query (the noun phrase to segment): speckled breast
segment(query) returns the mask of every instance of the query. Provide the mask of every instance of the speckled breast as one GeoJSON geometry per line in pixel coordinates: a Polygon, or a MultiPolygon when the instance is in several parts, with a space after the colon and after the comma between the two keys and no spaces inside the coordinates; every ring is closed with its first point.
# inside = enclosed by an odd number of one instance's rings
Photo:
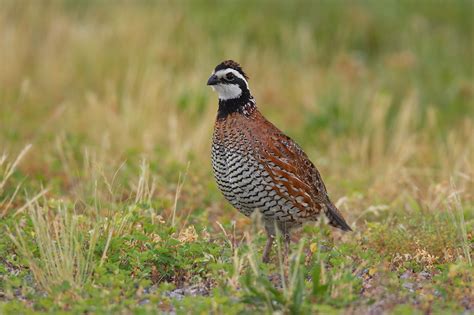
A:
{"type": "Polygon", "coordinates": [[[247,216],[252,214],[257,208],[267,219],[275,219],[282,222],[294,220],[293,215],[296,209],[289,200],[280,196],[276,191],[270,175],[266,170],[264,165],[258,159],[258,155],[252,146],[253,140],[250,135],[249,130],[245,130],[245,127],[226,122],[218,123],[217,122],[215,127],[212,146],[212,164],[215,178],[218,186],[224,196],[234,207],[247,216]]]}

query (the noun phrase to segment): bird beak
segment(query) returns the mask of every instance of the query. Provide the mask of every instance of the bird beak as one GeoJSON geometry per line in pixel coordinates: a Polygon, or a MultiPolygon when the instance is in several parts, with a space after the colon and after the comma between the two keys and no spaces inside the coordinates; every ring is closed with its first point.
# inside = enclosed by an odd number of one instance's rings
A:
{"type": "Polygon", "coordinates": [[[218,77],[214,74],[208,79],[207,84],[208,85],[210,86],[215,85],[219,83],[219,81],[218,77]]]}

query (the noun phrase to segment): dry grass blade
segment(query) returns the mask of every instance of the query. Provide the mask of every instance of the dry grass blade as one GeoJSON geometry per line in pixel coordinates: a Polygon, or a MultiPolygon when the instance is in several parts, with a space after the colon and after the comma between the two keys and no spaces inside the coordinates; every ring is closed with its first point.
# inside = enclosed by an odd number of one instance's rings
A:
{"type": "Polygon", "coordinates": [[[140,173],[137,185],[135,196],[135,203],[150,202],[156,187],[154,179],[152,179],[150,174],[149,163],[144,159],[143,159],[140,166],[140,173]]]}
{"type": "Polygon", "coordinates": [[[454,223],[458,228],[460,234],[461,240],[461,247],[463,251],[464,257],[469,265],[472,266],[471,247],[469,243],[466,225],[463,209],[461,202],[460,193],[456,188],[456,186],[453,180],[451,180],[451,187],[452,193],[448,196],[447,207],[452,214],[454,223]]]}
{"type": "Polygon", "coordinates": [[[187,172],[188,172],[190,163],[189,164],[188,162],[187,167],[185,172],[183,176],[180,172],[179,176],[175,194],[172,212],[172,220],[171,224],[174,228],[175,227],[176,219],[176,214],[178,205],[178,201],[186,178],[187,172]]]}
{"type": "Polygon", "coordinates": [[[7,163],[7,154],[4,153],[0,158],[0,172],[2,172],[2,177],[0,183],[0,218],[6,215],[8,210],[11,206],[21,187],[21,182],[17,185],[13,193],[9,198],[3,195],[8,179],[11,177],[18,165],[31,148],[33,145],[29,144],[24,147],[15,160],[11,163],[7,163]]]}
{"type": "MultiPolygon", "coordinates": [[[[23,149],[17,157],[11,164],[7,164],[3,173],[2,179],[0,182],[0,192],[2,192],[5,186],[7,181],[9,178],[13,173],[20,162],[30,149],[31,149],[32,145],[28,143],[28,145],[23,148],[23,149]]],[[[0,160],[0,168],[6,161],[6,155],[4,154],[0,160]]]]}
{"type": "Polygon", "coordinates": [[[48,192],[48,189],[44,189],[27,201],[27,203],[21,207],[15,212],[14,216],[16,216],[20,214],[38,200],[48,192]]]}

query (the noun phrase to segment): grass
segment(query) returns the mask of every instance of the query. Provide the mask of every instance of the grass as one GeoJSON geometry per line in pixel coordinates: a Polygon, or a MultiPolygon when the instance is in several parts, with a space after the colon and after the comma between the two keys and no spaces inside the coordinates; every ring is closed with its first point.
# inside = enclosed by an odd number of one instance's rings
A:
{"type": "Polygon", "coordinates": [[[6,0],[0,4],[0,223],[0,314],[25,313],[217,313],[324,313],[460,313],[473,311],[472,279],[474,156],[473,1],[300,1],[291,4],[283,1],[210,1],[168,2],[48,1],[43,3],[6,0]],[[261,111],[302,146],[320,170],[330,193],[355,231],[344,234],[321,223],[309,224],[296,234],[300,241],[292,243],[290,266],[286,271],[276,250],[270,265],[260,263],[265,237],[257,219],[247,219],[226,203],[213,182],[209,151],[217,98],[204,84],[214,65],[230,57],[240,62],[251,78],[250,85],[261,111]]]}
{"type": "MultiPolygon", "coordinates": [[[[48,208],[41,207],[36,201],[29,211],[32,225],[34,229],[31,233],[34,239],[34,244],[28,244],[29,239],[20,231],[20,227],[16,226],[16,234],[8,233],[12,241],[18,249],[19,253],[28,261],[29,267],[37,282],[42,289],[49,291],[60,285],[65,285],[74,289],[80,288],[91,276],[95,249],[98,236],[98,227],[81,227],[81,216],[71,215],[64,205],[59,202],[56,207],[57,214],[50,215],[48,208]],[[31,250],[32,245],[38,249],[37,258],[31,250]],[[84,234],[88,231],[90,235],[84,234]]],[[[89,225],[91,221],[84,224],[89,225]]]]}

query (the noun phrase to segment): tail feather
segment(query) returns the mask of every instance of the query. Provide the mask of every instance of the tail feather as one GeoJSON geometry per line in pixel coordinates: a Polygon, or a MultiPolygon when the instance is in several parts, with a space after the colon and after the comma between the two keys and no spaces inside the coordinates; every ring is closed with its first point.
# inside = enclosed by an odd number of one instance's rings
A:
{"type": "Polygon", "coordinates": [[[341,212],[331,203],[333,202],[330,202],[326,204],[325,210],[325,214],[326,216],[329,220],[329,224],[344,231],[353,231],[343,217],[341,212]]]}

